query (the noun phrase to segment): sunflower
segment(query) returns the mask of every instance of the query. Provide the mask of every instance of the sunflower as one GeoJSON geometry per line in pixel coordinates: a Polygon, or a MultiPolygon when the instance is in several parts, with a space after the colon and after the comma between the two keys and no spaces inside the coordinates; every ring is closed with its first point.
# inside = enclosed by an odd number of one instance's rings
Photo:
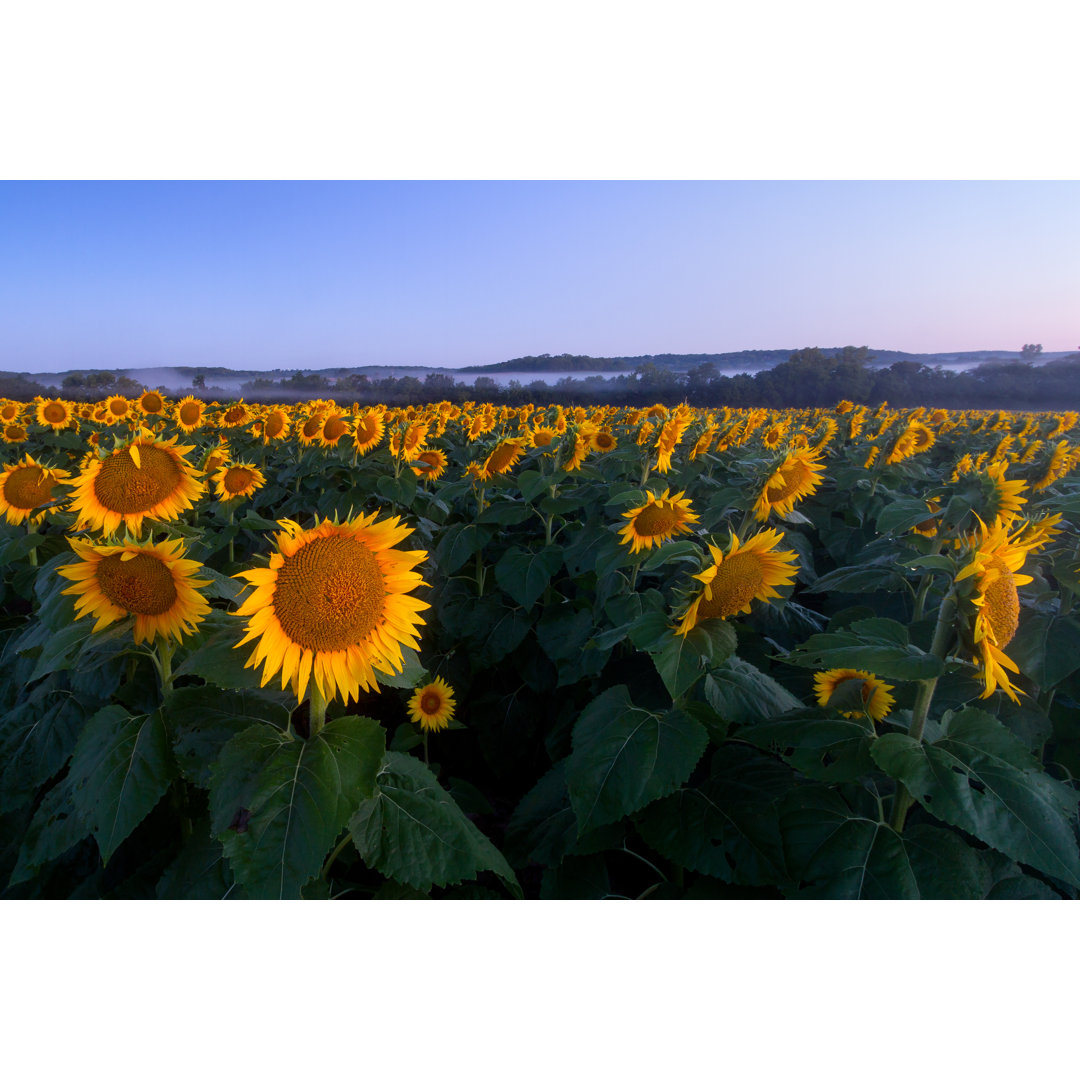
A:
{"type": "Polygon", "coordinates": [[[111,425],[129,416],[131,412],[131,404],[126,397],[119,395],[111,395],[106,400],[104,407],[104,422],[111,425]]]}
{"type": "Polygon", "coordinates": [[[552,427],[548,426],[539,426],[532,429],[531,434],[532,443],[534,447],[541,448],[548,447],[552,442],[558,436],[558,432],[552,427]]]}
{"type": "Polygon", "coordinates": [[[1021,505],[1028,501],[1019,494],[1027,486],[1023,480],[1005,480],[1005,474],[1008,463],[1003,460],[987,466],[980,482],[986,496],[985,512],[984,516],[994,524],[1009,525],[1019,516],[1021,505]]]}
{"type": "Polygon", "coordinates": [[[672,496],[666,488],[661,496],[656,496],[650,491],[646,492],[647,500],[644,505],[627,511],[622,516],[629,521],[620,531],[621,543],[631,545],[631,554],[651,547],[682,533],[690,532],[690,525],[700,519],[691,509],[691,499],[683,498],[684,492],[679,492],[672,496]]]}
{"type": "Polygon", "coordinates": [[[214,492],[219,500],[225,501],[248,496],[265,485],[265,477],[261,470],[254,466],[239,461],[229,465],[220,467],[213,476],[214,492]]]}
{"type": "Polygon", "coordinates": [[[81,561],[61,567],[56,572],[76,583],[62,592],[79,597],[75,603],[76,619],[88,614],[96,618],[94,633],[129,614],[135,616],[134,643],[153,642],[157,637],[179,639],[196,628],[211,610],[197,590],[212,584],[209,580],[194,578],[202,564],[185,558],[183,542],[178,540],[142,545],[131,542],[103,545],[72,538],[70,543],[81,561]]]}
{"type": "Polygon", "coordinates": [[[782,517],[791,513],[797,501],[815,492],[822,482],[823,465],[819,463],[817,451],[795,449],[789,452],[777,468],[770,474],[753,508],[757,521],[765,522],[773,510],[782,517]]]}
{"type": "Polygon", "coordinates": [[[695,577],[705,586],[688,605],[676,632],[683,636],[704,620],[714,618],[725,619],[737,614],[750,612],[752,600],[769,600],[780,597],[775,586],[790,586],[798,570],[796,552],[775,550],[782,537],[776,529],[768,529],[755,534],[743,543],[734,535],[726,553],[712,543],[708,546],[714,563],[695,577]]]}
{"type": "Polygon", "coordinates": [[[36,419],[39,424],[50,427],[57,432],[61,431],[71,423],[72,413],[70,408],[64,401],[57,399],[48,399],[38,405],[36,411],[36,419]]]}
{"type": "Polygon", "coordinates": [[[589,451],[589,441],[587,437],[577,432],[574,436],[574,442],[570,458],[564,463],[563,467],[566,472],[572,472],[580,469],[589,451]]]}
{"type": "Polygon", "coordinates": [[[859,682],[858,693],[862,703],[862,711],[841,709],[841,715],[854,720],[865,714],[870,716],[874,721],[882,721],[896,701],[890,692],[895,688],[866,671],[840,668],[815,673],[814,680],[815,692],[820,706],[827,707],[839,688],[849,684],[854,680],[859,682]]]}
{"type": "Polygon", "coordinates": [[[455,710],[455,703],[453,690],[443,679],[436,677],[429,683],[415,689],[408,703],[408,712],[413,723],[419,723],[425,732],[443,730],[447,728],[455,710]]]}
{"type": "Polygon", "coordinates": [[[175,445],[177,437],[163,442],[144,435],[119,448],[103,459],[94,458],[73,483],[73,509],[78,515],[75,528],[101,529],[108,537],[125,524],[130,532],[138,534],[144,519],[171,520],[190,507],[205,488],[183,457],[194,447],[175,445]]]}
{"type": "Polygon", "coordinates": [[[339,441],[349,430],[349,426],[343,414],[334,412],[327,416],[318,435],[318,440],[321,445],[326,447],[337,446],[339,441]]]}
{"type": "Polygon", "coordinates": [[[1032,484],[1033,490],[1043,490],[1068,472],[1070,466],[1069,449],[1067,441],[1063,440],[1057,443],[1045,468],[1032,484]]]}
{"type": "Polygon", "coordinates": [[[28,439],[28,434],[24,425],[14,423],[4,425],[2,438],[5,443],[14,444],[24,442],[28,439]]]}
{"type": "Polygon", "coordinates": [[[355,421],[354,430],[354,448],[363,456],[378,446],[382,439],[385,431],[385,424],[382,414],[377,410],[369,410],[355,421]]]}
{"type": "Polygon", "coordinates": [[[675,447],[680,443],[690,423],[691,416],[676,412],[664,424],[656,440],[657,458],[656,468],[659,473],[667,473],[671,466],[671,460],[675,447]]]}
{"type": "Polygon", "coordinates": [[[323,424],[323,418],[321,413],[317,413],[304,419],[303,423],[296,431],[297,438],[301,445],[308,446],[317,442],[321,433],[323,424]]]}
{"type": "Polygon", "coordinates": [[[242,401],[229,407],[219,418],[218,422],[222,427],[231,428],[242,426],[251,419],[251,413],[247,405],[242,401]]]}
{"type": "Polygon", "coordinates": [[[161,394],[156,391],[150,390],[146,390],[139,399],[137,404],[140,411],[145,415],[159,415],[164,413],[166,408],[166,403],[161,394]]]}
{"type": "Polygon", "coordinates": [[[593,434],[590,439],[590,449],[598,453],[607,453],[615,449],[617,445],[617,439],[608,429],[600,429],[593,434]]]}
{"type": "Polygon", "coordinates": [[[486,459],[483,465],[483,470],[488,477],[509,472],[524,453],[524,441],[519,439],[506,439],[499,442],[486,459]]]}
{"type": "Polygon", "coordinates": [[[447,467],[448,461],[446,454],[441,449],[431,449],[420,452],[411,467],[414,474],[423,479],[434,481],[439,479],[444,473],[447,467]],[[421,467],[416,463],[420,463],[421,467]]]}
{"type": "Polygon", "coordinates": [[[291,520],[282,521],[283,531],[275,536],[278,551],[270,556],[268,568],[240,572],[237,576],[246,579],[255,589],[235,614],[248,619],[246,634],[237,647],[258,641],[244,667],[263,665],[262,686],[280,671],[282,690],[290,681],[299,701],[303,699],[311,676],[325,701],[340,693],[344,701],[358,697],[360,689],[378,689],[374,671],[389,673],[402,670],[402,645],[415,649],[426,603],[407,594],[424,582],[413,568],[428,556],[425,551],[403,551],[393,546],[413,532],[396,517],[378,522],[375,513],[338,523],[325,520],[306,530],[291,520]]]}
{"type": "Polygon", "coordinates": [[[0,420],[5,424],[10,424],[16,422],[19,418],[22,412],[23,406],[19,403],[14,401],[6,400],[0,406],[0,420]]]}
{"type": "Polygon", "coordinates": [[[29,518],[37,508],[56,499],[55,486],[71,476],[66,470],[51,469],[41,465],[28,454],[21,461],[5,466],[0,476],[0,519],[6,518],[8,524],[17,525],[29,518]]]}
{"type": "Polygon", "coordinates": [[[1014,702],[1020,703],[1006,670],[1019,674],[1019,668],[1003,651],[1015,635],[1019,621],[1019,596],[1017,586],[1032,582],[1032,577],[1018,573],[1035,544],[1023,542],[1019,532],[1010,537],[1008,527],[1000,523],[989,527],[980,521],[978,534],[973,538],[972,560],[955,576],[957,583],[974,577],[974,589],[968,598],[975,608],[972,640],[984,687],[981,698],[988,698],[999,686],[1014,702]]]}
{"type": "Polygon", "coordinates": [[[271,441],[284,439],[287,435],[291,424],[288,415],[283,408],[274,408],[267,413],[264,419],[262,431],[262,438],[265,445],[271,441]]]}
{"type": "Polygon", "coordinates": [[[189,395],[176,404],[174,411],[174,420],[184,433],[189,434],[201,426],[204,421],[204,403],[189,395]]]}
{"type": "Polygon", "coordinates": [[[411,462],[425,449],[424,445],[428,436],[429,424],[421,422],[409,423],[401,438],[399,450],[395,450],[395,457],[399,452],[404,462],[411,462]]]}

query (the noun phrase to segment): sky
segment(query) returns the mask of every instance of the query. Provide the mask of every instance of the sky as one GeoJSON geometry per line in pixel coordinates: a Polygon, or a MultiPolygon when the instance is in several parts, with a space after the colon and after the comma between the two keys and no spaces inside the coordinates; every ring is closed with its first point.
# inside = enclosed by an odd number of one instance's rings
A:
{"type": "Polygon", "coordinates": [[[464,366],[545,353],[608,356],[862,345],[917,353],[1019,348],[1030,341],[1050,352],[1080,348],[1080,183],[1071,181],[432,181],[0,182],[0,370],[41,372],[90,367],[224,366],[247,369],[380,365],[464,366]]]}

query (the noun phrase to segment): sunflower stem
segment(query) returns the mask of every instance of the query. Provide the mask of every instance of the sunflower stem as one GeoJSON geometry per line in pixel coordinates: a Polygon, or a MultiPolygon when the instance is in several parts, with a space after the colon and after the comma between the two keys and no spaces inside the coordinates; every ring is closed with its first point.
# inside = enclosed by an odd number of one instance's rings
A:
{"type": "MultiPolygon", "coordinates": [[[[930,653],[943,661],[951,642],[954,628],[953,624],[956,608],[955,596],[951,591],[943,601],[938,617],[930,653]]],[[[921,742],[926,721],[938,680],[938,677],[919,681],[908,735],[917,742],[921,742]]],[[[898,781],[890,825],[895,831],[902,832],[907,813],[915,800],[904,785],[898,781]]]]}
{"type": "MultiPolygon", "coordinates": [[[[27,520],[27,531],[28,535],[32,535],[37,532],[38,523],[31,514],[27,520]]],[[[32,547],[28,554],[29,565],[33,567],[38,567],[38,560],[37,547],[32,547]]]]}
{"type": "Polygon", "coordinates": [[[423,730],[423,742],[424,762],[425,766],[430,766],[429,755],[429,734],[427,730],[423,730]]]}
{"type": "Polygon", "coordinates": [[[485,573],[480,550],[477,550],[475,557],[475,575],[478,591],[478,598],[482,597],[484,593],[485,573]]]}
{"type": "Polygon", "coordinates": [[[347,847],[351,840],[351,835],[347,830],[345,835],[332,851],[325,862],[320,875],[322,880],[327,880],[329,872],[333,864],[342,851],[347,847]]]}
{"type": "MultiPolygon", "coordinates": [[[[915,598],[912,621],[917,622],[922,619],[925,609],[926,599],[932,582],[933,572],[929,571],[924,574],[915,598]]],[[[936,555],[940,553],[944,542],[938,538],[932,545],[931,554],[936,555]]]]}
{"type": "Polygon", "coordinates": [[[157,644],[157,665],[161,681],[163,701],[168,699],[172,692],[172,660],[176,650],[176,643],[169,638],[160,638],[157,644]]]}
{"type": "Polygon", "coordinates": [[[317,681],[313,676],[310,683],[309,710],[309,739],[317,736],[321,731],[324,725],[327,706],[327,701],[320,689],[317,681]]]}
{"type": "MultiPolygon", "coordinates": [[[[230,531],[228,546],[228,563],[231,565],[235,563],[234,538],[230,531]]],[[[228,507],[227,518],[227,528],[231,530],[233,523],[234,513],[234,509],[231,502],[228,507]]]]}

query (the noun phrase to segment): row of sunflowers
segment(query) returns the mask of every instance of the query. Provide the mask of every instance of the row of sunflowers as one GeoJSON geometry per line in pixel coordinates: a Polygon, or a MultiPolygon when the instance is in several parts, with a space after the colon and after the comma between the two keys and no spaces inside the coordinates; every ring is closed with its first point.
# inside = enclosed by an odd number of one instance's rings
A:
{"type": "Polygon", "coordinates": [[[177,400],[150,390],[137,399],[0,401],[0,597],[0,882],[10,897],[312,898],[1075,898],[1080,884],[1075,776],[1080,773],[1080,623],[1071,611],[1080,583],[1077,414],[875,409],[845,401],[828,410],[513,407],[449,402],[399,409],[322,400],[281,406],[177,400]]]}

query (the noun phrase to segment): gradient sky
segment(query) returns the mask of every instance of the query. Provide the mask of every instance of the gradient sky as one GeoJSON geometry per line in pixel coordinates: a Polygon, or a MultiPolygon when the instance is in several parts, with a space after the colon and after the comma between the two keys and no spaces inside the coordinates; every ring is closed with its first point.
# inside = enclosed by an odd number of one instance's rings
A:
{"type": "Polygon", "coordinates": [[[528,354],[572,352],[601,356],[855,345],[923,352],[1007,349],[1038,341],[1048,353],[1080,346],[1080,182],[710,182],[14,182],[0,183],[0,369],[39,372],[84,367],[216,365],[250,369],[375,364],[445,366],[497,362],[528,354]]]}

